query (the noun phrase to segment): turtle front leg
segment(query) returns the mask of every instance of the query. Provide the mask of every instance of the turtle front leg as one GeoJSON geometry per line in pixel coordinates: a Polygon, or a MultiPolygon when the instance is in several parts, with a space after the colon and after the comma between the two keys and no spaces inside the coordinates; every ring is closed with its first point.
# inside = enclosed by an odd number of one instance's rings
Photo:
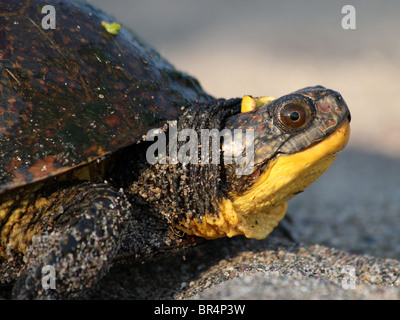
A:
{"type": "Polygon", "coordinates": [[[117,254],[130,216],[129,205],[124,196],[109,185],[99,184],[82,183],[74,186],[69,186],[70,190],[62,190],[61,194],[70,196],[63,196],[58,206],[52,206],[51,210],[59,210],[58,214],[48,224],[44,231],[34,236],[30,245],[25,254],[26,268],[15,284],[12,293],[14,299],[56,299],[81,297],[84,292],[93,287],[111,266],[113,257],[117,254]]]}

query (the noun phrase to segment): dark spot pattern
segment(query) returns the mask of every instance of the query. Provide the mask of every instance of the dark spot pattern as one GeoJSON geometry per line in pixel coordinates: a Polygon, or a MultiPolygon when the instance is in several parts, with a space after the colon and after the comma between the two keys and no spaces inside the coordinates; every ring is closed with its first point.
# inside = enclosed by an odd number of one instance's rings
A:
{"type": "Polygon", "coordinates": [[[197,100],[204,101],[210,99],[195,79],[176,70],[166,61],[134,35],[124,28],[115,36],[108,33],[101,27],[101,21],[115,21],[112,17],[106,15],[95,8],[79,0],[66,1],[52,0],[45,3],[54,6],[57,14],[57,28],[45,30],[41,26],[43,1],[36,0],[24,1],[5,0],[1,2],[0,20],[0,192],[49,177],[113,152],[137,141],[151,128],[162,125],[169,119],[176,119],[181,112],[181,107],[197,100]]]}

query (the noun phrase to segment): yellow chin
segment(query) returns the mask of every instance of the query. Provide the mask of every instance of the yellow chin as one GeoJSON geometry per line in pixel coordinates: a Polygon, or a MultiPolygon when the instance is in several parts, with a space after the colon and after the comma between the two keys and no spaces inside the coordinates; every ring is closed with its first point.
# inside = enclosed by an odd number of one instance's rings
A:
{"type": "Polygon", "coordinates": [[[244,235],[249,238],[263,239],[275,228],[286,212],[286,202],[295,195],[309,186],[327,170],[336,157],[339,151],[343,149],[349,140],[350,132],[349,122],[346,120],[339,128],[329,136],[320,142],[300,152],[288,155],[281,155],[269,163],[268,167],[248,191],[238,196],[234,195],[233,200],[223,199],[219,204],[220,212],[218,216],[206,215],[200,220],[196,219],[188,220],[182,225],[176,226],[187,233],[211,239],[226,236],[244,235]]]}

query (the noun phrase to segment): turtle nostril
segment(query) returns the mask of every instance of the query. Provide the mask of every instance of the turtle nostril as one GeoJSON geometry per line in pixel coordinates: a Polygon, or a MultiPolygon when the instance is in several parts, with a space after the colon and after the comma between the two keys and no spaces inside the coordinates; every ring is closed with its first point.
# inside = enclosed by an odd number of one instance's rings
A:
{"type": "Polygon", "coordinates": [[[347,117],[347,118],[350,124],[351,120],[351,114],[349,113],[347,117]]]}

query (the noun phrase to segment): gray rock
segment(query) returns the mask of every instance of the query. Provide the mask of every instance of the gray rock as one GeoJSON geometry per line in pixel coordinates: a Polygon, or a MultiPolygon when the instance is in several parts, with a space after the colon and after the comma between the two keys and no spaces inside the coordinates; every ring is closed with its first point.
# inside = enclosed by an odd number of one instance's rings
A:
{"type": "Polygon", "coordinates": [[[93,297],[102,298],[177,299],[400,299],[400,264],[399,257],[400,227],[397,222],[400,214],[399,177],[400,162],[395,159],[350,148],[341,154],[330,169],[312,186],[289,203],[289,218],[282,222],[285,228],[279,227],[267,239],[259,241],[240,237],[207,241],[183,254],[139,264],[116,266],[93,297]],[[293,236],[294,241],[287,237],[287,232],[293,236]]]}
{"type": "Polygon", "coordinates": [[[361,284],[354,287],[345,288],[327,280],[305,277],[282,276],[275,273],[263,272],[258,272],[256,274],[237,278],[224,282],[209,289],[193,297],[192,299],[233,299],[237,300],[260,299],[286,299],[290,300],[295,299],[300,300],[323,299],[327,299],[331,300],[336,299],[400,299],[400,290],[396,288],[386,288],[388,289],[361,284]]]}

